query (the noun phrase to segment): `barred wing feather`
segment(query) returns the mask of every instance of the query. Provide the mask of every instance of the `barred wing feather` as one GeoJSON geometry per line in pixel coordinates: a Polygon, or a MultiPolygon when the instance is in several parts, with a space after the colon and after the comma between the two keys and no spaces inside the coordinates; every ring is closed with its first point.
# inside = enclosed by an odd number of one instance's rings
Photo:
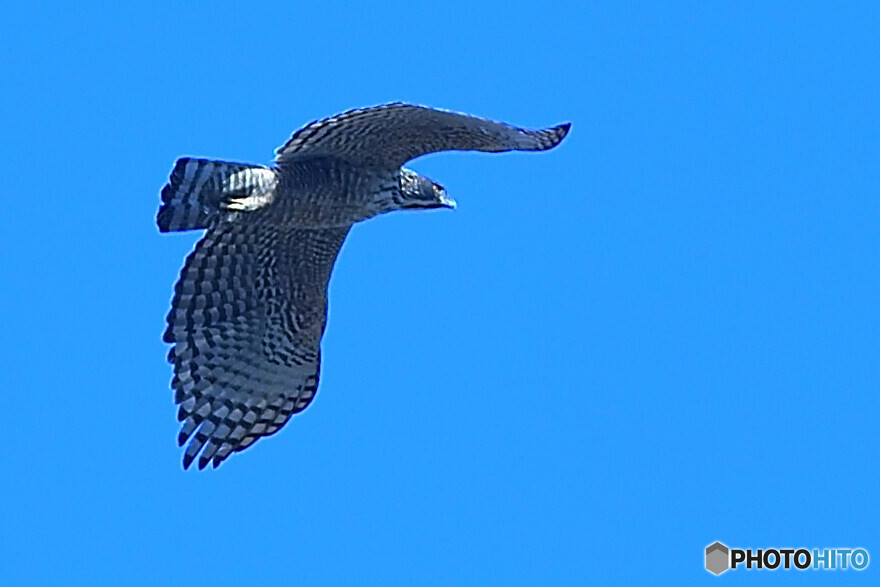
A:
{"type": "Polygon", "coordinates": [[[554,147],[565,137],[570,127],[568,123],[540,130],[530,130],[482,118],[450,111],[403,103],[392,103],[379,106],[351,110],[310,124],[299,130],[276,152],[278,164],[282,166],[293,158],[318,155],[342,157],[361,164],[383,168],[396,169],[411,159],[430,153],[449,150],[499,152],[515,150],[540,151],[554,147]]]}
{"type": "Polygon", "coordinates": [[[189,442],[184,454],[185,469],[199,455],[199,469],[212,462],[215,468],[233,452],[245,449],[259,438],[275,433],[296,413],[306,408],[317,393],[320,365],[320,343],[326,322],[326,291],[332,267],[349,228],[316,230],[279,228],[255,220],[246,226],[236,223],[223,223],[210,229],[188,257],[175,290],[164,339],[174,345],[168,356],[175,368],[172,383],[182,425],[178,441],[182,445],[189,442]]]}

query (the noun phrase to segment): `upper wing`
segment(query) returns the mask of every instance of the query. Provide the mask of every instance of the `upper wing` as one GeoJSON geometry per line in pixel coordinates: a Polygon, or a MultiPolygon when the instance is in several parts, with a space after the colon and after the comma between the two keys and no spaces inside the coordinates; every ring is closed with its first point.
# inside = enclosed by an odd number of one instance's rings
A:
{"type": "Polygon", "coordinates": [[[364,164],[396,169],[411,159],[433,152],[449,150],[471,150],[497,152],[514,150],[537,151],[549,149],[557,145],[566,135],[570,127],[570,122],[542,130],[528,130],[506,124],[464,114],[403,103],[393,103],[374,107],[351,110],[329,118],[311,123],[294,133],[288,141],[276,151],[276,161],[280,164],[297,156],[308,155],[327,155],[345,158],[364,164]]]}
{"type": "Polygon", "coordinates": [[[349,228],[313,230],[285,229],[257,219],[264,214],[257,211],[248,217],[249,222],[225,222],[210,228],[188,258],[177,282],[164,340],[175,345],[168,355],[175,368],[172,382],[182,427],[178,440],[181,446],[189,440],[183,459],[185,469],[200,452],[199,469],[212,461],[215,468],[233,452],[245,449],[260,437],[272,434],[311,402],[317,390],[320,365],[320,342],[326,322],[326,289],[335,260],[349,228]]]}

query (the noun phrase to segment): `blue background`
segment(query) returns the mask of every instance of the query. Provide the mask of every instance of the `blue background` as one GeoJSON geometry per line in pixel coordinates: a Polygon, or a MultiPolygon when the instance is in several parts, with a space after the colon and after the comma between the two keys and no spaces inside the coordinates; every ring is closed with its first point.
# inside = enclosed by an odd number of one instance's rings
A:
{"type": "MultiPolygon", "coordinates": [[[[878,493],[880,182],[880,9],[871,2],[487,3],[453,1],[437,4],[324,2],[308,8],[292,3],[7,5],[0,39],[2,210],[0,214],[3,424],[0,428],[0,578],[6,584],[252,584],[269,581],[308,584],[559,584],[721,581],[703,570],[703,549],[716,539],[735,547],[863,547],[880,557],[878,493]],[[460,204],[457,212],[394,213],[354,227],[333,274],[320,392],[312,406],[277,434],[209,472],[182,471],[163,330],[173,283],[198,233],[159,236],[154,221],[160,190],[176,157],[184,154],[264,163],[299,125],[340,111],[393,100],[419,102],[535,127],[573,121],[572,133],[558,149],[542,154],[439,154],[410,164],[441,183],[460,204]]],[[[830,581],[828,573],[735,571],[727,580],[800,584],[830,581]]],[[[877,562],[862,572],[835,572],[833,580],[875,581],[877,562]]]]}

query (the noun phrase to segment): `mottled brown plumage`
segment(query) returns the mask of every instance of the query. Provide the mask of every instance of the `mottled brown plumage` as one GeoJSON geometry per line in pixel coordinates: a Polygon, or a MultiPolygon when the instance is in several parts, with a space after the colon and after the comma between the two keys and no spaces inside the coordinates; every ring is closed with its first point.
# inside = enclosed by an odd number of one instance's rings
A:
{"type": "Polygon", "coordinates": [[[317,391],[320,367],[320,343],[327,317],[327,287],[333,265],[350,227],[356,222],[392,210],[455,207],[440,185],[400,166],[414,157],[443,150],[507,151],[512,150],[545,150],[557,145],[568,132],[569,124],[533,131],[458,113],[396,103],[351,111],[310,124],[295,133],[277,152],[277,167],[186,158],[178,160],[164,189],[157,221],[161,232],[208,229],[186,262],[176,287],[164,340],[174,345],[168,355],[175,368],[172,383],[182,425],[178,443],[187,444],[183,462],[186,469],[197,456],[199,468],[222,463],[231,453],[245,449],[261,437],[277,432],[293,415],[308,406],[317,391]]]}

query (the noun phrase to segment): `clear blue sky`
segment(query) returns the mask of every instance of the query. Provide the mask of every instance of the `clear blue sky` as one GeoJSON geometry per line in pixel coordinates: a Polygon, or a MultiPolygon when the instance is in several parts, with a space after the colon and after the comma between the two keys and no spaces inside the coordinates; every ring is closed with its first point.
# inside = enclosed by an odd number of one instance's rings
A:
{"type": "MultiPolygon", "coordinates": [[[[0,223],[2,383],[7,414],[0,431],[0,583],[16,584],[568,584],[720,581],[703,570],[703,548],[715,540],[737,547],[862,546],[879,558],[878,417],[880,413],[880,11],[875,3],[488,3],[451,1],[440,3],[283,3],[36,6],[7,4],[0,36],[0,149],[4,203],[0,223]],[[154,222],[161,188],[176,157],[186,154],[262,163],[302,124],[343,110],[398,99],[464,111],[529,127],[573,121],[572,133],[558,149],[542,154],[439,154],[410,164],[447,187],[459,210],[387,215],[354,227],[333,274],[321,386],[315,402],[277,435],[232,458],[216,471],[182,472],[163,331],[174,280],[198,233],[159,236],[154,222]]],[[[828,582],[826,573],[736,571],[726,580],[796,584],[828,582]]],[[[832,579],[876,583],[878,561],[868,571],[836,574],[832,579]]]]}

